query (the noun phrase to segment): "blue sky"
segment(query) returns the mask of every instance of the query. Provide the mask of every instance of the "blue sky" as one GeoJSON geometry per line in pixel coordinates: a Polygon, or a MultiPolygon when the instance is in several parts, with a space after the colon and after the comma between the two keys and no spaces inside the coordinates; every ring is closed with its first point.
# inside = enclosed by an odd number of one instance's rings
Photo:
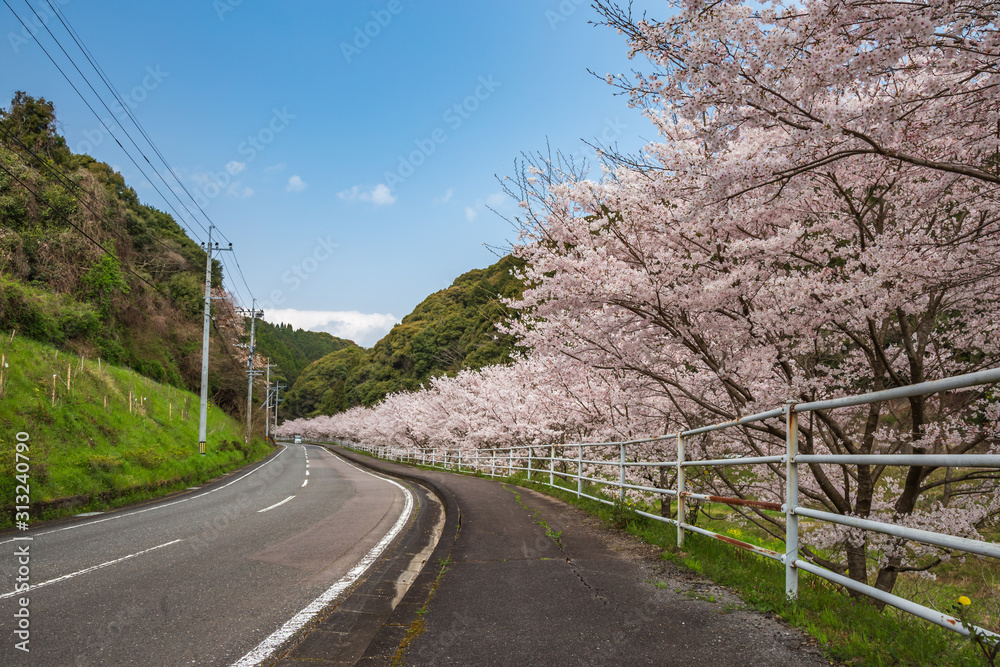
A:
{"type": "MultiPolygon", "coordinates": [[[[574,0],[527,0],[502,3],[388,0],[368,2],[253,2],[238,0],[112,3],[106,0],[51,0],[65,15],[180,178],[233,246],[248,285],[230,272],[225,283],[247,307],[252,296],[268,309],[267,319],[330,332],[370,346],[427,295],[449,285],[458,274],[496,262],[494,247],[503,247],[517,236],[511,225],[489,209],[514,216],[517,203],[503,196],[496,177],[511,176],[520,153],[551,148],[578,155],[591,155],[583,141],[610,140],[630,152],[656,137],[652,126],[607,84],[589,74],[630,71],[625,40],[609,28],[590,25],[597,16],[588,3],[574,0]]],[[[5,5],[0,11],[0,105],[6,106],[17,89],[53,101],[68,145],[117,167],[146,203],[167,211],[167,205],[114,141],[5,5]]],[[[106,112],[29,9],[30,3],[106,100],[111,98],[43,0],[8,0],[104,118],[126,115],[106,112]]],[[[205,234],[175,202],[184,223],[202,241],[205,234]]],[[[127,119],[124,124],[150,158],[155,157],[127,119]]],[[[108,123],[135,156],[118,126],[108,123]]],[[[204,225],[204,219],[188,199],[187,205],[204,225]]]]}

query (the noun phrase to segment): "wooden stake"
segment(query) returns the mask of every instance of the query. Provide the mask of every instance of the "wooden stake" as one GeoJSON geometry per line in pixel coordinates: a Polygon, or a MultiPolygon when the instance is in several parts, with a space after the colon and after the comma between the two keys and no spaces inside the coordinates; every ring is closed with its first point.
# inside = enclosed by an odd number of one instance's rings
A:
{"type": "Polygon", "coordinates": [[[71,363],[68,363],[67,368],[67,391],[68,393],[71,389],[71,363]]]}
{"type": "Polygon", "coordinates": [[[132,413],[132,392],[130,388],[129,397],[129,409],[131,415],[132,413]]]}
{"type": "Polygon", "coordinates": [[[14,329],[11,334],[10,339],[8,345],[12,344],[16,331],[16,329],[14,329]]]}
{"type": "Polygon", "coordinates": [[[52,387],[52,405],[54,408],[55,402],[55,396],[56,378],[56,374],[53,374],[52,387]]]}
{"type": "Polygon", "coordinates": [[[172,420],[172,403],[169,403],[169,419],[172,420]]]}
{"type": "Polygon", "coordinates": [[[106,412],[107,410],[107,397],[105,394],[104,399],[104,408],[106,412]]]}
{"type": "Polygon", "coordinates": [[[0,394],[4,393],[3,392],[3,388],[4,370],[6,366],[6,359],[5,354],[0,354],[0,394]]]}

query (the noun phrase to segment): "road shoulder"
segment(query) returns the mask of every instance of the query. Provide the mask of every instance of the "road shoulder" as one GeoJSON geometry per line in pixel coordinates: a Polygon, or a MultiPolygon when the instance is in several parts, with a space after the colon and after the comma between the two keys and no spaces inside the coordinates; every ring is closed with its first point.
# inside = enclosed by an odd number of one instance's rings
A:
{"type": "MultiPolygon", "coordinates": [[[[604,525],[591,515],[543,494],[488,479],[418,469],[347,453],[343,454],[374,469],[428,481],[454,500],[461,526],[451,550],[448,571],[428,598],[418,624],[420,632],[406,636],[405,665],[523,664],[538,665],[565,663],[574,656],[590,664],[707,664],[734,665],[771,664],[809,666],[830,664],[812,640],[777,618],[749,609],[734,593],[658,558],[654,548],[604,525]]],[[[370,651],[359,664],[391,664],[390,651],[380,647],[378,652],[370,651]]],[[[427,581],[438,579],[434,567],[422,573],[427,581]]]]}

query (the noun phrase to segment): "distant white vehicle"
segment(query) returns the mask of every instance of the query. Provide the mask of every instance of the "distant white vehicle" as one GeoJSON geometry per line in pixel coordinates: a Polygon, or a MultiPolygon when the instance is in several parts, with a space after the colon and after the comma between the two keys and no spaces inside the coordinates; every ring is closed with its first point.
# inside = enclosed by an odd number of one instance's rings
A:
{"type": "Polygon", "coordinates": [[[302,436],[297,434],[295,434],[293,440],[294,444],[302,444],[302,436]]]}

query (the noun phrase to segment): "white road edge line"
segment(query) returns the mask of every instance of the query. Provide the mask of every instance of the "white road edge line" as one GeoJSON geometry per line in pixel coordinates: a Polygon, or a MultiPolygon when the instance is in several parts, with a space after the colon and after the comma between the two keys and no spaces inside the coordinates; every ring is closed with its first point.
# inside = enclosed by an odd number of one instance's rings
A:
{"type": "Polygon", "coordinates": [[[286,503],[295,497],[295,495],[292,495],[283,500],[268,507],[258,510],[258,513],[262,513],[270,510],[282,505],[286,503]]]}
{"type": "MultiPolygon", "coordinates": [[[[35,533],[28,533],[33,537],[45,535],[97,524],[160,509],[203,497],[232,485],[259,471],[276,460],[287,450],[287,446],[282,445],[283,450],[271,460],[239,477],[223,485],[199,494],[192,495],[182,499],[140,510],[130,511],[100,519],[73,524],[61,528],[35,533]]],[[[9,540],[0,541],[0,545],[15,541],[13,538],[9,540]]]]}
{"type": "Polygon", "coordinates": [[[183,539],[177,539],[170,542],[155,546],[142,551],[138,552],[72,573],[30,586],[28,591],[15,591],[0,595],[0,599],[8,598],[20,594],[25,594],[33,591],[39,588],[66,580],[112,565],[122,562],[153,551],[183,541],[183,539]]]}
{"type": "Polygon", "coordinates": [[[289,638],[304,626],[331,602],[338,597],[365,573],[391,543],[409,521],[413,510],[414,502],[411,492],[402,485],[392,479],[370,472],[341,459],[355,469],[388,482],[401,489],[405,497],[405,506],[398,520],[386,535],[343,577],[238,661],[232,667],[253,667],[268,659],[289,638]]]}
{"type": "Polygon", "coordinates": [[[306,486],[308,482],[308,478],[306,478],[301,486],[304,487],[306,486]]]}

